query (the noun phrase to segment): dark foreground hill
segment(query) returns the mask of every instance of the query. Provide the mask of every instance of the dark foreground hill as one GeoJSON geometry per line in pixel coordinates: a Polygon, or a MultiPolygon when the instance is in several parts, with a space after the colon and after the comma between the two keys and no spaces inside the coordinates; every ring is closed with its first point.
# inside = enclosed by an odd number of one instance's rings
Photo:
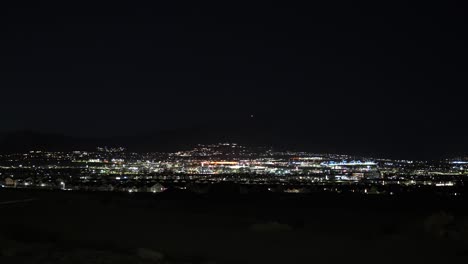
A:
{"type": "Polygon", "coordinates": [[[341,263],[345,262],[374,263],[465,263],[468,259],[468,216],[465,209],[466,199],[461,197],[411,196],[333,195],[325,194],[297,195],[293,194],[263,195],[184,195],[180,193],[166,193],[146,195],[118,193],[97,193],[25,191],[0,189],[0,207],[2,211],[0,235],[0,263],[227,263],[341,263]],[[27,198],[36,199],[25,203],[1,204],[7,200],[21,200],[27,198]]]}

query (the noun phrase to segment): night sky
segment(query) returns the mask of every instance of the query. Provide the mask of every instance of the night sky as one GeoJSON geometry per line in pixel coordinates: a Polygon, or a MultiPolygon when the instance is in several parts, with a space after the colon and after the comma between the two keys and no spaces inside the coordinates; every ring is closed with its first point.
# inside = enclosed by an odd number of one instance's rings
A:
{"type": "Polygon", "coordinates": [[[439,1],[438,5],[383,4],[333,3],[326,5],[243,5],[211,3],[204,5],[174,1],[171,5],[48,5],[42,4],[14,6],[1,9],[1,54],[0,83],[2,88],[0,110],[1,115],[0,132],[25,129],[81,136],[106,136],[136,134],[167,129],[182,129],[199,126],[214,126],[226,123],[243,125],[254,122],[275,126],[290,127],[314,137],[317,131],[350,137],[363,135],[377,142],[386,140],[410,142],[416,140],[433,141],[442,146],[447,139],[453,145],[467,146],[468,124],[465,92],[467,85],[466,19],[464,7],[447,1],[439,1]]]}

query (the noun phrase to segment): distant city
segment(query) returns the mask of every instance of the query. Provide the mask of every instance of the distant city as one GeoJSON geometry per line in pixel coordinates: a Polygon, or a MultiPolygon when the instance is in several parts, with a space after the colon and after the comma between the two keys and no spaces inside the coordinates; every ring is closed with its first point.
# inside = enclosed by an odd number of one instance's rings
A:
{"type": "Polygon", "coordinates": [[[252,148],[232,143],[221,143],[210,145],[201,145],[189,150],[170,153],[131,153],[124,148],[100,147],[93,151],[54,152],[40,151],[0,155],[0,183],[2,188],[30,188],[50,190],[77,191],[116,191],[132,193],[158,193],[171,190],[190,191],[197,193],[208,193],[213,186],[231,186],[224,189],[241,193],[279,192],[284,193],[302,193],[325,192],[393,195],[416,192],[425,192],[446,195],[464,195],[468,176],[468,157],[431,161],[396,160],[333,154],[317,154],[304,152],[276,151],[266,148],[252,148]]]}

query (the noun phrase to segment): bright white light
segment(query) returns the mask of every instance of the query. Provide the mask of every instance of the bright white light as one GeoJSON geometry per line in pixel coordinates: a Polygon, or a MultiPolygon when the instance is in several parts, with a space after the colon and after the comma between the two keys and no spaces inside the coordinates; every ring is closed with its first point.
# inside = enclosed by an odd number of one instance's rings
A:
{"type": "Polygon", "coordinates": [[[454,186],[454,183],[452,182],[443,182],[441,183],[437,183],[434,185],[439,187],[440,186],[454,186]]]}

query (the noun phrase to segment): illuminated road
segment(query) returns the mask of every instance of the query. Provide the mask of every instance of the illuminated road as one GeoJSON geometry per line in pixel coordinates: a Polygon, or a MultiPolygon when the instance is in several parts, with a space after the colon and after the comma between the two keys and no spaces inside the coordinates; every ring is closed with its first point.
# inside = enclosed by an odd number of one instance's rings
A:
{"type": "Polygon", "coordinates": [[[31,198],[30,199],[16,200],[6,201],[2,201],[1,200],[0,205],[15,204],[21,203],[25,203],[37,200],[38,199],[31,198]]]}

